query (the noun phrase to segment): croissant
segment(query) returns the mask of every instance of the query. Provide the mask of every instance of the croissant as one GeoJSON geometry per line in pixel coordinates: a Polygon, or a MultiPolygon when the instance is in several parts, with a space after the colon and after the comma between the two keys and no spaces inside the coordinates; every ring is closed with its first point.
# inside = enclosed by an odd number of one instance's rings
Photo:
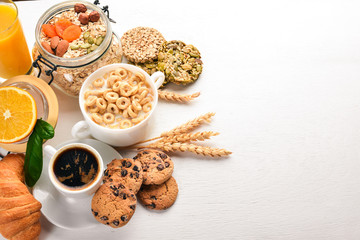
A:
{"type": "Polygon", "coordinates": [[[40,211],[41,207],[41,203],[35,199],[29,191],[24,183],[24,174],[23,170],[24,162],[24,154],[9,154],[0,161],[0,234],[7,239],[15,240],[19,239],[24,240],[37,239],[40,234],[41,228],[39,219],[41,215],[40,211]]]}

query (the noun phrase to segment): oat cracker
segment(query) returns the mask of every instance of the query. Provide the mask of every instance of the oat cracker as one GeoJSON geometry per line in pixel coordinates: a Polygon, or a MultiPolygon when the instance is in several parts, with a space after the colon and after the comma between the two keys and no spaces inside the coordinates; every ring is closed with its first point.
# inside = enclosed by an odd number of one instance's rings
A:
{"type": "Polygon", "coordinates": [[[165,42],[165,39],[161,33],[157,30],[153,28],[145,27],[137,27],[126,31],[122,37],[121,36],[121,41],[123,52],[125,56],[130,62],[139,63],[151,62],[157,59],[160,47],[163,42],[165,42]]]}

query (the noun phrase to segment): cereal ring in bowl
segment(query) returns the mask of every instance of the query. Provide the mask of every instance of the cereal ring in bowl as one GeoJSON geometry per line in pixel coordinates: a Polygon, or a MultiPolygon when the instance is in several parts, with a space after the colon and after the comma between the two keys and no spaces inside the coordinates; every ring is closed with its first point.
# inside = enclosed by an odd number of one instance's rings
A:
{"type": "Polygon", "coordinates": [[[91,135],[95,138],[113,146],[126,146],[131,145],[144,139],[149,126],[149,120],[152,116],[158,101],[158,95],[157,90],[162,84],[165,78],[163,72],[156,72],[150,76],[150,75],[140,68],[133,65],[122,63],[105,66],[97,70],[88,77],[84,82],[80,90],[79,99],[79,104],[84,120],[75,124],[72,129],[72,136],[75,138],[86,138],[91,135]],[[103,79],[104,84],[94,89],[94,82],[99,83],[99,79],[103,79]],[[95,97],[98,104],[93,107],[88,107],[89,102],[92,102],[95,97]],[[137,78],[137,85],[134,84],[134,78],[137,78]],[[125,76],[124,72],[128,73],[125,76]]]}

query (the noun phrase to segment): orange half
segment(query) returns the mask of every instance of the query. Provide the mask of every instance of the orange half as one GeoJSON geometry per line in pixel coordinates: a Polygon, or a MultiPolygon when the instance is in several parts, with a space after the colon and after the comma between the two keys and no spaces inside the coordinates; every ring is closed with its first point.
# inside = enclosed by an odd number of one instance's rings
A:
{"type": "Polygon", "coordinates": [[[34,127],[37,119],[37,112],[36,103],[33,97],[26,91],[22,89],[15,87],[9,86],[4,87],[0,87],[0,143],[13,143],[21,140],[25,138],[30,134],[34,127]]]}

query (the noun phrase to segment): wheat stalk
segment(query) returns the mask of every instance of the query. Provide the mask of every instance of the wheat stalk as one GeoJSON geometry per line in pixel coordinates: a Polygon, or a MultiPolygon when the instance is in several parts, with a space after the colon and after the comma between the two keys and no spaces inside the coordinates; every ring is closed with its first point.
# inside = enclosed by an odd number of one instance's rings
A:
{"type": "Polygon", "coordinates": [[[218,132],[208,131],[203,131],[205,132],[187,133],[166,137],[158,141],[168,142],[166,143],[182,142],[199,141],[203,141],[210,138],[211,136],[215,136],[220,134],[218,132]]]}
{"type": "Polygon", "coordinates": [[[142,141],[136,143],[131,146],[134,146],[148,142],[152,141],[163,138],[161,136],[157,136],[159,137],[156,137],[142,141]]]}
{"type": "Polygon", "coordinates": [[[159,90],[158,89],[158,94],[159,98],[169,101],[186,102],[188,102],[192,100],[200,95],[200,92],[198,92],[191,94],[180,94],[172,92],[165,91],[159,90]]]}
{"type": "MultiPolygon", "coordinates": [[[[156,144],[159,142],[165,142],[169,143],[182,142],[199,141],[203,141],[210,138],[211,136],[215,136],[221,134],[217,132],[208,131],[204,131],[206,132],[188,133],[186,133],[177,135],[173,135],[168,137],[157,137],[153,138],[143,141],[137,143],[134,145],[142,144],[147,142],[152,141],[159,139],[161,139],[155,142],[147,146],[151,146],[152,144],[156,144]]],[[[139,147],[142,148],[144,147],[139,147]]]]}
{"type": "Polygon", "coordinates": [[[206,131],[205,132],[189,133],[181,133],[177,135],[172,135],[160,136],[149,139],[135,143],[134,145],[137,145],[152,141],[159,139],[161,139],[157,141],[172,142],[179,142],[198,141],[203,141],[210,138],[211,136],[215,136],[220,134],[218,132],[206,131]]]}
{"type": "Polygon", "coordinates": [[[180,134],[185,133],[187,133],[197,127],[204,122],[210,122],[211,118],[211,117],[215,115],[215,113],[211,112],[209,112],[185,123],[185,124],[180,125],[169,131],[165,132],[161,134],[161,137],[166,137],[180,134]]]}
{"type": "Polygon", "coordinates": [[[192,152],[196,154],[207,156],[216,157],[226,156],[227,155],[232,154],[232,152],[225,149],[221,149],[217,148],[200,146],[195,144],[185,143],[171,143],[160,141],[156,142],[147,146],[141,147],[138,148],[156,148],[161,149],[168,152],[180,151],[183,152],[187,151],[192,152]]]}

